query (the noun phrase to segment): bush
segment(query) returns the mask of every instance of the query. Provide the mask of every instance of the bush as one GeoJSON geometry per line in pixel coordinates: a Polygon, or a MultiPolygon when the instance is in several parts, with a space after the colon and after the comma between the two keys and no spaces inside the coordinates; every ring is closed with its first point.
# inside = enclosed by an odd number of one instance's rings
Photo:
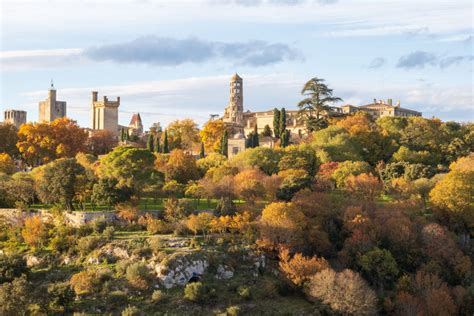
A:
{"type": "Polygon", "coordinates": [[[107,222],[104,216],[101,216],[96,218],[91,221],[90,225],[94,231],[98,233],[102,233],[103,231],[107,226],[107,222]]]}
{"type": "Polygon", "coordinates": [[[201,303],[205,302],[210,298],[213,293],[207,286],[200,282],[193,282],[195,283],[191,283],[187,284],[184,290],[184,298],[188,300],[193,302],[197,302],[201,303]]]}
{"type": "Polygon", "coordinates": [[[248,286],[240,286],[237,290],[238,294],[242,299],[246,300],[250,299],[252,295],[251,290],[248,286]]]}
{"type": "Polygon", "coordinates": [[[26,315],[27,310],[30,297],[30,292],[29,285],[25,277],[23,276],[19,278],[16,278],[11,282],[4,283],[0,285],[0,315],[26,315]]]}
{"type": "Polygon", "coordinates": [[[4,255],[0,255],[0,283],[9,282],[15,278],[20,276],[23,274],[27,274],[29,270],[28,270],[25,259],[21,255],[9,255],[11,256],[4,255]]]}
{"type": "Polygon", "coordinates": [[[115,232],[115,228],[112,226],[107,226],[103,231],[102,233],[103,237],[109,241],[112,240],[115,232]]]}
{"type": "Polygon", "coordinates": [[[64,312],[69,304],[74,300],[74,291],[70,287],[69,282],[59,282],[53,283],[48,285],[47,292],[49,300],[49,304],[48,305],[50,310],[57,312],[64,312]]]}
{"type": "Polygon", "coordinates": [[[113,305],[117,306],[118,305],[122,305],[128,302],[128,294],[123,291],[118,290],[110,292],[107,296],[107,300],[109,305],[113,305]]]}
{"type": "Polygon", "coordinates": [[[168,234],[172,232],[173,232],[173,225],[166,222],[160,219],[154,219],[152,218],[147,220],[146,224],[147,230],[150,234],[168,234]]]}
{"type": "Polygon", "coordinates": [[[134,306],[129,306],[123,310],[121,314],[121,316],[137,316],[141,315],[141,310],[134,306]]]}
{"type": "Polygon", "coordinates": [[[93,270],[86,270],[77,273],[72,276],[70,280],[70,285],[74,291],[78,295],[86,295],[91,293],[96,292],[99,284],[97,275],[97,271],[93,270]]]}
{"type": "Polygon", "coordinates": [[[132,262],[128,260],[121,260],[116,263],[115,268],[116,272],[120,275],[125,275],[127,270],[128,266],[130,266],[132,262]]]}
{"type": "Polygon", "coordinates": [[[231,306],[226,309],[226,314],[229,316],[236,316],[241,315],[241,310],[239,306],[235,305],[233,306],[231,306]]]}
{"type": "Polygon", "coordinates": [[[78,250],[80,254],[84,256],[88,254],[92,251],[96,249],[101,245],[103,241],[101,237],[97,236],[85,236],[87,237],[83,237],[78,240],[77,249],[78,250]]]}
{"type": "Polygon", "coordinates": [[[126,270],[126,277],[128,281],[134,288],[138,289],[143,290],[147,289],[150,281],[150,273],[148,268],[145,263],[137,262],[138,263],[133,263],[128,266],[126,270]]]}
{"type": "Polygon", "coordinates": [[[149,246],[154,253],[158,253],[160,251],[164,248],[165,248],[166,244],[165,239],[164,241],[161,237],[155,236],[151,237],[148,242],[149,246]]]}
{"type": "Polygon", "coordinates": [[[166,294],[164,293],[160,290],[155,290],[152,294],[151,300],[155,303],[163,302],[166,298],[166,294]]]}

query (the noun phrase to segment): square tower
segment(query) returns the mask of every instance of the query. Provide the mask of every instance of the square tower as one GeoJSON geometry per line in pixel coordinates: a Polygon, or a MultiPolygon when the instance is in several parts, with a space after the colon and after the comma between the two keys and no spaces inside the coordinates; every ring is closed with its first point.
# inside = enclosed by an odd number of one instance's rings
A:
{"type": "Polygon", "coordinates": [[[91,126],[92,130],[107,130],[113,133],[118,135],[119,130],[118,121],[118,108],[120,105],[120,97],[117,97],[116,101],[109,101],[107,96],[103,96],[103,100],[99,101],[98,98],[98,92],[93,90],[92,95],[91,120],[91,126]]]}
{"type": "Polygon", "coordinates": [[[8,110],[4,111],[4,122],[8,124],[11,124],[14,125],[18,130],[21,125],[26,123],[27,112],[26,111],[18,110],[8,110]]]}
{"type": "Polygon", "coordinates": [[[53,84],[51,84],[51,88],[48,92],[48,96],[46,100],[39,102],[39,122],[51,122],[58,118],[65,117],[66,115],[66,101],[57,101],[56,91],[54,88],[53,84]]]}

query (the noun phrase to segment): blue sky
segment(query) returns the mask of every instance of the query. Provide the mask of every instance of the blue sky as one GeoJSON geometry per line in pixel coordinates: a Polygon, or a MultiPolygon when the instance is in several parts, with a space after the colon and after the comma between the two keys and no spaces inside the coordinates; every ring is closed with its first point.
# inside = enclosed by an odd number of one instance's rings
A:
{"type": "Polygon", "coordinates": [[[444,120],[474,121],[473,82],[473,6],[470,0],[443,1],[361,0],[198,0],[194,1],[110,0],[2,0],[0,4],[1,32],[0,65],[0,107],[28,110],[28,120],[35,121],[38,116],[38,101],[45,98],[52,77],[58,92],[58,98],[68,102],[68,115],[85,127],[89,126],[90,91],[97,90],[111,98],[121,96],[119,123],[127,125],[133,112],[140,112],[146,127],[155,122],[168,123],[172,120],[189,117],[201,124],[213,113],[222,114],[228,98],[228,79],[236,71],[244,78],[244,108],[251,110],[265,110],[277,107],[295,108],[303,82],[315,76],[326,79],[336,95],[342,97],[345,103],[360,105],[368,103],[375,98],[400,100],[403,107],[422,111],[425,117],[438,117],[444,120]]]}

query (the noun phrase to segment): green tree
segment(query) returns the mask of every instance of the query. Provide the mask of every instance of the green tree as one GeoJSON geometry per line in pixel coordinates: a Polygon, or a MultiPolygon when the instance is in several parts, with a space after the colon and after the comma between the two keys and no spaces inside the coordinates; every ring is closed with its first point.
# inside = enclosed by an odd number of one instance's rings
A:
{"type": "Polygon", "coordinates": [[[335,180],[338,187],[344,187],[346,180],[350,175],[355,175],[353,176],[359,175],[363,173],[370,173],[371,169],[369,164],[363,161],[346,161],[339,164],[337,169],[333,172],[332,177],[335,180]]]}
{"type": "Polygon", "coordinates": [[[256,124],[254,127],[254,130],[252,135],[253,141],[252,140],[253,146],[254,147],[258,147],[259,145],[259,139],[258,128],[256,124]]]}
{"type": "Polygon", "coordinates": [[[228,134],[227,130],[225,130],[222,137],[221,142],[221,148],[220,153],[226,157],[228,157],[228,134]]]}
{"type": "Polygon", "coordinates": [[[333,90],[329,88],[324,82],[326,80],[314,77],[303,85],[303,88],[301,94],[306,97],[298,103],[299,111],[300,115],[304,118],[308,132],[316,131],[327,126],[327,120],[322,116],[325,114],[330,115],[331,108],[329,104],[342,100],[341,98],[333,96],[333,90]]]}
{"type": "Polygon", "coordinates": [[[171,151],[169,151],[168,134],[167,130],[165,130],[164,133],[163,148],[162,152],[164,153],[168,153],[171,151]]]}
{"type": "Polygon", "coordinates": [[[19,139],[18,136],[18,129],[14,125],[10,124],[0,124],[0,139],[2,140],[0,143],[0,153],[6,153],[13,157],[17,157],[19,154],[18,147],[17,149],[16,145],[19,139]]]}
{"type": "Polygon", "coordinates": [[[287,118],[286,116],[286,112],[285,108],[282,108],[280,112],[279,125],[279,131],[282,136],[284,132],[285,134],[286,128],[286,122],[287,118]]]}
{"type": "Polygon", "coordinates": [[[153,151],[156,153],[160,153],[161,151],[160,138],[158,133],[157,132],[154,136],[153,146],[154,145],[153,151]]]}
{"type": "Polygon", "coordinates": [[[291,134],[289,130],[284,130],[281,135],[281,141],[280,146],[284,148],[288,146],[290,141],[291,134]]]}
{"type": "Polygon", "coordinates": [[[273,122],[274,134],[275,138],[279,138],[280,136],[281,131],[280,130],[280,112],[276,107],[273,111],[273,122]]]}
{"type": "Polygon", "coordinates": [[[46,203],[59,203],[64,206],[69,210],[73,210],[74,208],[73,203],[75,196],[78,191],[78,185],[81,179],[81,176],[85,176],[85,169],[79,164],[77,162],[75,158],[66,158],[62,159],[59,159],[46,165],[42,176],[37,186],[38,194],[41,200],[46,203]]]}
{"type": "Polygon", "coordinates": [[[375,248],[361,256],[358,260],[358,264],[361,269],[363,274],[368,280],[381,289],[387,288],[392,286],[398,275],[399,271],[397,264],[390,251],[383,249],[375,248]]]}
{"type": "Polygon", "coordinates": [[[147,144],[146,145],[148,150],[152,152],[154,151],[154,138],[152,133],[149,133],[148,136],[147,140],[147,144]]]}
{"type": "Polygon", "coordinates": [[[135,194],[139,195],[146,184],[150,182],[153,177],[155,156],[149,151],[145,149],[136,148],[125,146],[119,146],[100,160],[100,165],[98,169],[98,173],[101,178],[112,178],[117,180],[118,182],[117,186],[120,188],[127,187],[133,190],[135,194]]]}
{"type": "Polygon", "coordinates": [[[272,131],[269,125],[267,123],[264,127],[264,129],[261,134],[264,137],[272,137],[272,131]]]}
{"type": "Polygon", "coordinates": [[[101,205],[105,205],[110,207],[118,203],[127,201],[130,197],[131,192],[124,188],[121,189],[117,187],[118,180],[111,178],[101,178],[93,187],[91,201],[96,204],[101,205]]]}
{"type": "Polygon", "coordinates": [[[0,315],[26,315],[28,310],[28,306],[31,299],[31,289],[28,282],[24,276],[15,279],[11,282],[4,283],[0,285],[0,315]]]}

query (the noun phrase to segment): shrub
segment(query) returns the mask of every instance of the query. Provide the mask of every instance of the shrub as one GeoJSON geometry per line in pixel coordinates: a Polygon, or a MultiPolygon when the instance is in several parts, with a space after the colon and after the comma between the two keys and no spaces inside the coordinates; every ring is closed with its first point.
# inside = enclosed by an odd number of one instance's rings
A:
{"type": "Polygon", "coordinates": [[[109,241],[112,240],[115,232],[115,228],[112,226],[107,226],[103,231],[102,233],[103,237],[109,241]]]}
{"type": "Polygon", "coordinates": [[[122,305],[128,302],[128,295],[126,292],[119,290],[118,290],[110,292],[107,296],[107,300],[109,305],[122,305]]]}
{"type": "Polygon", "coordinates": [[[27,310],[30,299],[30,292],[29,285],[25,277],[23,276],[19,278],[16,278],[11,282],[4,283],[0,285],[0,315],[26,315],[27,310]]]}
{"type": "Polygon", "coordinates": [[[330,307],[334,312],[342,314],[359,315],[371,315],[376,314],[377,300],[374,292],[360,275],[352,271],[347,269],[341,272],[336,272],[331,269],[325,269],[312,277],[306,292],[310,298],[319,300],[330,307]]]}
{"type": "Polygon", "coordinates": [[[82,255],[86,255],[100,246],[103,241],[101,237],[97,236],[85,236],[87,237],[83,237],[78,240],[77,248],[80,254],[82,255]]]}
{"type": "Polygon", "coordinates": [[[28,218],[25,221],[24,227],[22,230],[22,235],[24,239],[27,244],[33,247],[40,247],[44,244],[48,237],[48,230],[46,224],[42,220],[40,215],[36,215],[28,218]]]}
{"type": "Polygon", "coordinates": [[[143,290],[147,289],[150,281],[150,273],[148,268],[145,263],[137,262],[138,263],[133,263],[128,266],[126,270],[126,277],[128,281],[134,288],[143,290]]]}
{"type": "Polygon", "coordinates": [[[70,287],[69,282],[59,282],[53,283],[48,285],[47,292],[49,300],[49,309],[56,312],[64,312],[69,304],[74,300],[74,291],[70,287]]]}
{"type": "Polygon", "coordinates": [[[90,225],[94,231],[98,233],[102,233],[103,231],[107,226],[107,222],[104,216],[101,216],[96,218],[91,221],[90,225]]]}
{"type": "Polygon", "coordinates": [[[151,299],[155,303],[163,302],[166,298],[166,294],[160,290],[157,290],[153,291],[151,299]]]}
{"type": "Polygon", "coordinates": [[[70,280],[70,285],[74,291],[78,295],[86,295],[91,293],[96,292],[99,284],[98,278],[97,271],[93,270],[86,270],[77,273],[73,275],[70,280]]]}
{"type": "Polygon", "coordinates": [[[132,262],[128,260],[121,260],[116,263],[115,268],[116,272],[120,275],[125,275],[128,267],[132,262]]]}
{"type": "Polygon", "coordinates": [[[237,290],[238,294],[242,299],[246,300],[250,299],[252,295],[250,287],[246,286],[239,286],[237,290]]]}
{"type": "Polygon", "coordinates": [[[184,298],[190,301],[195,302],[200,302],[200,303],[204,302],[209,299],[212,293],[212,292],[207,286],[200,282],[193,282],[195,283],[191,283],[187,284],[184,290],[184,298]]]}
{"type": "Polygon", "coordinates": [[[154,253],[158,253],[160,251],[164,248],[165,248],[166,244],[165,240],[158,236],[153,236],[148,240],[149,246],[154,253]]]}
{"type": "Polygon", "coordinates": [[[141,315],[141,311],[137,307],[128,305],[129,306],[122,311],[121,316],[137,316],[141,315]]]}
{"type": "Polygon", "coordinates": [[[28,270],[25,259],[19,255],[15,254],[10,256],[4,255],[0,255],[0,283],[9,282],[23,274],[27,274],[28,270]]]}
{"type": "Polygon", "coordinates": [[[235,305],[233,306],[231,306],[226,309],[226,314],[229,316],[236,316],[241,315],[241,310],[239,306],[235,305]]]}
{"type": "Polygon", "coordinates": [[[173,225],[170,224],[160,219],[157,219],[149,218],[146,223],[147,231],[151,234],[168,234],[172,232],[173,230],[173,225]]]}

